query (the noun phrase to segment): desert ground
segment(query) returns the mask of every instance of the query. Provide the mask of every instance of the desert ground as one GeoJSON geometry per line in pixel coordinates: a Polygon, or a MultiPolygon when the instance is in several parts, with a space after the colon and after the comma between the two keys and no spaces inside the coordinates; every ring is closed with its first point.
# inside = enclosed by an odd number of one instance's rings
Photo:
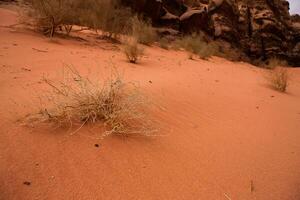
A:
{"type": "Polygon", "coordinates": [[[0,11],[0,175],[0,200],[14,200],[53,199],[57,200],[80,199],[164,199],[265,200],[300,200],[300,68],[289,68],[290,83],[286,94],[271,89],[265,77],[268,71],[246,63],[229,61],[223,58],[214,57],[208,60],[197,59],[191,60],[184,51],[166,50],[155,45],[145,48],[145,54],[138,64],[132,64],[127,61],[118,44],[113,44],[104,40],[94,40],[92,33],[81,33],[85,40],[73,37],[49,39],[36,32],[23,27],[9,26],[18,23],[17,12],[4,6],[0,11]],[[35,109],[39,103],[37,96],[41,95],[47,86],[40,81],[44,74],[53,78],[62,70],[65,64],[73,65],[81,73],[99,74],[99,78],[107,76],[112,64],[121,72],[126,80],[136,82],[158,107],[152,114],[159,123],[159,137],[131,137],[125,138],[113,135],[101,140],[97,138],[97,128],[85,127],[72,136],[67,130],[54,130],[50,128],[33,128],[20,125],[17,120],[23,115],[35,109]]]}

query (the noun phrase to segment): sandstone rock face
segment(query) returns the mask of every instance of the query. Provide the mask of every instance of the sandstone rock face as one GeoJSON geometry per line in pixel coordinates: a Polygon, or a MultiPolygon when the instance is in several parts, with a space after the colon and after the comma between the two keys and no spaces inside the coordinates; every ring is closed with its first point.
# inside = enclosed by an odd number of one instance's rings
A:
{"type": "Polygon", "coordinates": [[[139,1],[131,0],[123,0],[128,5],[137,11],[145,14],[153,20],[154,25],[160,27],[171,28],[183,33],[189,33],[202,31],[212,38],[226,40],[236,47],[241,48],[251,59],[267,59],[274,56],[285,59],[292,65],[296,66],[300,66],[300,25],[299,16],[290,16],[289,11],[289,4],[287,0],[143,0],[139,1]]]}

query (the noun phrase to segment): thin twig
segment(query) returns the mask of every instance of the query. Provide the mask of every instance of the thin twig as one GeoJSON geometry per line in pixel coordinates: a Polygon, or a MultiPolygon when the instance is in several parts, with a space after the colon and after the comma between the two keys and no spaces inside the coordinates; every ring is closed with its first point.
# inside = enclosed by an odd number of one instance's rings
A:
{"type": "Polygon", "coordinates": [[[75,132],[70,133],[71,136],[75,134],[88,122],[89,118],[87,118],[84,122],[83,124],[82,122],[82,124],[79,128],[74,131],[75,132]]]}
{"type": "Polygon", "coordinates": [[[225,192],[224,195],[228,200],[232,200],[231,199],[225,192]]]}
{"type": "Polygon", "coordinates": [[[31,48],[34,50],[40,52],[47,53],[49,51],[37,49],[35,48],[31,48]]]}

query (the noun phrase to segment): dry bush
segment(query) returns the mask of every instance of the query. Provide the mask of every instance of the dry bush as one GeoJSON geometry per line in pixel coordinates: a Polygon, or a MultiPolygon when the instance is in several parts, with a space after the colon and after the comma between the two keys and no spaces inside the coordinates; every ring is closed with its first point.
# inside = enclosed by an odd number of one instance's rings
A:
{"type": "Polygon", "coordinates": [[[276,69],[274,68],[281,66],[279,67],[283,67],[288,66],[287,62],[283,60],[281,60],[277,58],[272,58],[268,60],[263,66],[264,68],[271,69],[276,69]]]}
{"type": "Polygon", "coordinates": [[[289,77],[287,69],[283,67],[276,67],[270,72],[269,79],[271,86],[276,90],[281,92],[285,92],[288,86],[288,83],[289,77]]]}
{"type": "Polygon", "coordinates": [[[169,49],[169,42],[167,38],[164,37],[160,39],[159,42],[159,46],[164,49],[169,49]]]}
{"type": "Polygon", "coordinates": [[[62,29],[62,26],[65,26],[66,31],[69,32],[71,31],[70,25],[69,27],[68,24],[71,24],[72,20],[72,1],[70,0],[26,0],[32,7],[32,8],[28,13],[28,14],[35,22],[35,26],[46,35],[52,37],[53,37],[57,30],[62,29]]]}
{"type": "Polygon", "coordinates": [[[131,20],[132,33],[131,34],[139,43],[147,45],[151,45],[153,43],[157,40],[157,36],[156,32],[149,21],[145,21],[141,19],[136,16],[133,16],[131,20]]]}
{"type": "Polygon", "coordinates": [[[100,30],[104,32],[108,37],[112,37],[116,36],[121,33],[123,33],[128,23],[132,16],[130,9],[121,6],[120,0],[24,0],[32,5],[32,9],[29,14],[36,22],[36,27],[40,30],[46,35],[53,37],[55,33],[59,30],[65,29],[66,33],[70,33],[72,26],[70,25],[76,25],[85,26],[93,29],[97,31],[100,30]]]}
{"type": "Polygon", "coordinates": [[[139,46],[137,40],[133,39],[125,42],[124,47],[124,52],[127,58],[130,63],[137,63],[137,62],[143,54],[144,52],[143,48],[139,46]]]}
{"type": "Polygon", "coordinates": [[[83,5],[77,6],[82,9],[78,11],[80,18],[79,20],[82,25],[92,28],[96,30],[100,30],[104,32],[108,37],[116,37],[120,34],[128,32],[128,24],[132,17],[131,9],[121,6],[120,0],[86,0],[83,5]]]}
{"type": "Polygon", "coordinates": [[[189,57],[192,58],[194,54],[198,55],[200,58],[205,59],[215,55],[218,55],[219,51],[219,47],[216,43],[212,42],[208,43],[205,41],[204,40],[202,35],[201,34],[199,35],[191,34],[193,35],[186,36],[181,39],[176,41],[175,48],[183,48],[188,51],[190,52],[189,57]]]}
{"type": "Polygon", "coordinates": [[[102,137],[112,134],[120,134],[125,136],[135,134],[150,136],[155,132],[153,124],[146,114],[150,104],[135,84],[124,82],[118,73],[112,73],[111,78],[102,84],[99,80],[93,81],[86,77],[81,76],[74,68],[68,67],[67,73],[65,72],[62,81],[55,81],[45,78],[42,80],[52,89],[47,95],[47,104],[52,103],[49,107],[41,109],[39,113],[27,116],[26,123],[29,124],[51,123],[58,127],[64,127],[71,128],[75,125],[79,126],[78,130],[87,124],[103,123],[107,131],[102,137]]]}

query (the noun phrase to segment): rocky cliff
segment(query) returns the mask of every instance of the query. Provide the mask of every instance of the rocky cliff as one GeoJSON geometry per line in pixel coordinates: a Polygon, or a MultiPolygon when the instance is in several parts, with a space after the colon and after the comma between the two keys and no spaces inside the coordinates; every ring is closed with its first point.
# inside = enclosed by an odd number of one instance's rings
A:
{"type": "Polygon", "coordinates": [[[122,0],[125,4],[131,7],[138,12],[143,13],[152,19],[155,26],[169,28],[170,32],[187,33],[203,31],[209,36],[214,39],[222,39],[241,49],[252,59],[260,59],[264,60],[275,56],[287,60],[292,66],[300,66],[300,26],[297,16],[290,16],[289,11],[289,3],[285,0],[142,0],[138,1],[134,0],[122,0]]]}

